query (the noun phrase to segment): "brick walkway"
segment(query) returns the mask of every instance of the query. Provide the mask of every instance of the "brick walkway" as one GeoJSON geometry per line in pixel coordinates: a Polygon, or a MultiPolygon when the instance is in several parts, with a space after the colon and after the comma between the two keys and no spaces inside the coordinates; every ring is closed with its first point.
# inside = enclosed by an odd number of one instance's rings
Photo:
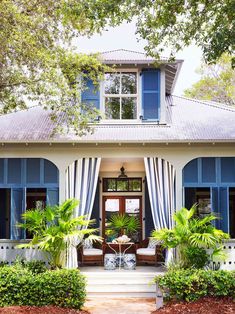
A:
{"type": "Polygon", "coordinates": [[[104,296],[104,299],[100,298],[91,298],[86,301],[84,309],[88,311],[92,314],[149,314],[156,309],[155,303],[155,299],[135,298],[127,298],[129,299],[121,298],[106,298],[106,300],[104,296]]]}

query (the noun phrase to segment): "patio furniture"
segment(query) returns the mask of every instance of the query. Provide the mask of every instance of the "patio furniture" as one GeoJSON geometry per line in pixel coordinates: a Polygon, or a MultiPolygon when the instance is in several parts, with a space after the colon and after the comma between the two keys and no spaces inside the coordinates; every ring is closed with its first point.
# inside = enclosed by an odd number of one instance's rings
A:
{"type": "Polygon", "coordinates": [[[116,260],[116,265],[120,270],[124,265],[124,257],[128,254],[130,254],[135,255],[136,251],[135,243],[130,242],[126,243],[117,243],[119,244],[108,242],[103,246],[104,250],[104,254],[111,254],[109,253],[115,254],[116,260]]]}
{"type": "Polygon", "coordinates": [[[163,253],[164,251],[161,245],[156,241],[155,243],[147,238],[139,243],[137,246],[136,252],[137,264],[151,264],[157,266],[157,264],[165,262],[164,261],[164,255],[163,253]]]}
{"type": "Polygon", "coordinates": [[[125,270],[134,270],[136,267],[136,255],[134,254],[125,254],[123,258],[123,266],[125,270]]]}
{"type": "Polygon", "coordinates": [[[107,270],[115,270],[116,268],[116,254],[111,254],[111,253],[109,254],[105,254],[104,257],[104,269],[107,270]]]}
{"type": "Polygon", "coordinates": [[[78,247],[78,262],[80,265],[81,266],[94,264],[97,265],[103,265],[103,258],[104,256],[103,251],[103,247],[101,243],[94,242],[90,247],[83,244],[78,247]]]}

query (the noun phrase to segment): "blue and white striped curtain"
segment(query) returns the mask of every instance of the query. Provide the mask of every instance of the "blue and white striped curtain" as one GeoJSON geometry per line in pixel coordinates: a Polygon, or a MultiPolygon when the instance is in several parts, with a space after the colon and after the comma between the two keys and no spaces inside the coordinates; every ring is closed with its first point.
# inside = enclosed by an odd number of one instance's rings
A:
{"type": "MultiPolygon", "coordinates": [[[[74,216],[77,217],[83,215],[87,215],[88,219],[90,219],[92,211],[95,195],[97,185],[98,177],[100,166],[101,158],[81,158],[72,163],[68,168],[66,172],[66,199],[74,198],[79,200],[79,204],[75,211],[74,216]]],[[[77,260],[77,253],[76,246],[79,242],[79,239],[74,239],[74,243],[70,244],[67,251],[67,268],[77,268],[78,265],[77,260]]]]}
{"type": "MultiPolygon", "coordinates": [[[[173,166],[167,161],[160,158],[146,157],[144,159],[146,174],[148,188],[151,207],[154,225],[155,229],[169,228],[170,230],[173,226],[173,214],[175,210],[175,170],[173,166]]],[[[166,257],[166,263],[168,263],[172,260],[173,256],[173,250],[168,250],[166,257]]]]}

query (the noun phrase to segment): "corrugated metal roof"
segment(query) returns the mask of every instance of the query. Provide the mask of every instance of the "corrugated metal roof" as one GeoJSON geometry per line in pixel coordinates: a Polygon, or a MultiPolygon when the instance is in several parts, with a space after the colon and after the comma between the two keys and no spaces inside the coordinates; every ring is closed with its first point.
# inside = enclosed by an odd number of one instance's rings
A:
{"type": "Polygon", "coordinates": [[[164,125],[145,122],[136,124],[106,124],[104,121],[94,127],[94,133],[81,137],[75,136],[72,132],[68,134],[58,134],[51,138],[53,127],[53,123],[50,118],[50,112],[44,110],[40,107],[33,107],[26,111],[21,111],[5,115],[0,117],[0,142],[72,142],[87,143],[91,142],[104,143],[120,143],[130,142],[134,143],[141,142],[182,142],[235,142],[235,109],[205,102],[175,96],[167,97],[167,124],[164,125]]]}
{"type": "MultiPolygon", "coordinates": [[[[106,63],[138,63],[136,64],[143,63],[152,63],[156,61],[157,60],[147,55],[143,52],[139,52],[130,50],[122,49],[117,49],[115,50],[108,51],[102,52],[100,53],[102,60],[106,63]]],[[[168,59],[163,57],[162,56],[160,60],[157,61],[162,61],[168,63],[168,59]]],[[[171,62],[169,63],[174,63],[183,62],[183,60],[175,60],[175,62],[171,62]]]]}

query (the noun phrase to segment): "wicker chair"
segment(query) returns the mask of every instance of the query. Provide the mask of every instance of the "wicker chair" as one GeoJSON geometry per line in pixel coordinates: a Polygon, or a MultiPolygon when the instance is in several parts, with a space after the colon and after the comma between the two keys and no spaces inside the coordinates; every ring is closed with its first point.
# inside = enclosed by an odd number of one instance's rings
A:
{"type": "Polygon", "coordinates": [[[102,243],[94,242],[91,248],[85,248],[83,244],[79,246],[77,251],[78,255],[78,264],[81,266],[94,264],[92,265],[103,265],[104,254],[103,253],[103,247],[102,243]]]}
{"type": "Polygon", "coordinates": [[[140,244],[137,244],[136,254],[137,262],[138,265],[142,264],[149,264],[157,266],[158,264],[162,264],[164,261],[164,251],[161,245],[156,245],[155,248],[150,248],[148,247],[149,243],[149,239],[148,238],[138,243],[140,244]]]}

